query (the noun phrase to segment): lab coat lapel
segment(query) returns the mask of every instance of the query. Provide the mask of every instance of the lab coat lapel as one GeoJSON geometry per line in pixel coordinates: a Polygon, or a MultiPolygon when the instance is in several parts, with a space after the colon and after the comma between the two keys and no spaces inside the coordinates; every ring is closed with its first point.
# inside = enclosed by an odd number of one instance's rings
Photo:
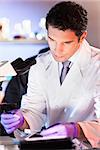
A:
{"type": "Polygon", "coordinates": [[[63,105],[61,104],[65,105],[65,103],[62,103],[65,98],[66,95],[66,99],[70,99],[69,98],[72,92],[76,85],[82,83],[82,74],[81,74],[79,66],[78,67],[77,63],[73,64],[73,65],[69,71],[69,72],[66,77],[63,83],[60,86],[60,82],[58,70],[58,63],[54,61],[51,61],[48,65],[47,69],[46,70],[46,75],[47,87],[47,91],[49,100],[49,104],[55,106],[53,107],[58,107],[54,105],[63,105]],[[58,104],[57,102],[58,100],[58,104]]]}
{"type": "MultiPolygon", "coordinates": [[[[76,64],[74,64],[69,71],[64,81],[59,89],[59,91],[57,95],[56,96],[55,102],[56,101],[58,100],[60,105],[65,105],[65,98],[67,100],[69,100],[71,95],[72,95],[72,94],[74,90],[74,88],[77,88],[77,85],[82,84],[83,78],[82,79],[82,74],[81,74],[79,66],[76,64]],[[62,103],[63,101],[64,103],[62,103]]],[[[69,101],[66,101],[66,106],[67,104],[67,102],[69,101]]]]}
{"type": "Polygon", "coordinates": [[[56,94],[57,94],[60,87],[60,83],[58,69],[58,63],[56,61],[52,60],[52,61],[49,65],[46,70],[46,74],[47,88],[47,92],[49,96],[50,100],[54,100],[56,98],[56,94]]]}

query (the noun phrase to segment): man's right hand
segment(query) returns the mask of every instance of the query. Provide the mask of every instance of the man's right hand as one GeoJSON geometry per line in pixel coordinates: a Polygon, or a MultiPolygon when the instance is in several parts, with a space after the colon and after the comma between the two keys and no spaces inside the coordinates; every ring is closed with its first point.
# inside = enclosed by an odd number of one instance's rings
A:
{"type": "Polygon", "coordinates": [[[12,111],[9,113],[2,113],[1,116],[1,123],[4,127],[7,133],[10,134],[11,133],[18,128],[19,128],[23,125],[24,121],[24,118],[22,112],[19,110],[14,110],[16,111],[12,111]]]}

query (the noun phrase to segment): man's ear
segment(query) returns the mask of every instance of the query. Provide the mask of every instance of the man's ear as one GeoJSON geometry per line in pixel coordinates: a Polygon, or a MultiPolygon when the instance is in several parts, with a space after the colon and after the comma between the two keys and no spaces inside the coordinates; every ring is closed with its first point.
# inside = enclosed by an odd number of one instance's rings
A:
{"type": "Polygon", "coordinates": [[[87,34],[87,31],[83,32],[83,33],[80,38],[80,42],[84,42],[82,41],[86,38],[87,34]]]}

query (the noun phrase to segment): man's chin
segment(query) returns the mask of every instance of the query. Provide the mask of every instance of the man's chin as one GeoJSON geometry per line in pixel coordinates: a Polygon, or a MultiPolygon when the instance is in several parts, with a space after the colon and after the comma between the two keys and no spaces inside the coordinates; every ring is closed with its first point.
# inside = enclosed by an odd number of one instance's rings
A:
{"type": "Polygon", "coordinates": [[[58,62],[65,62],[67,59],[54,57],[54,59],[58,62]]]}

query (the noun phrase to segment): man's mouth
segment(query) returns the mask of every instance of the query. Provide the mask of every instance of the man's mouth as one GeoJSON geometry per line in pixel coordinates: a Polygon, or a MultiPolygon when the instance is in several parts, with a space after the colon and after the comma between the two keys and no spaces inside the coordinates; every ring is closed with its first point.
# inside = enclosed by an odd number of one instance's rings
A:
{"type": "Polygon", "coordinates": [[[63,58],[65,56],[60,56],[53,54],[56,58],[63,58]]]}

